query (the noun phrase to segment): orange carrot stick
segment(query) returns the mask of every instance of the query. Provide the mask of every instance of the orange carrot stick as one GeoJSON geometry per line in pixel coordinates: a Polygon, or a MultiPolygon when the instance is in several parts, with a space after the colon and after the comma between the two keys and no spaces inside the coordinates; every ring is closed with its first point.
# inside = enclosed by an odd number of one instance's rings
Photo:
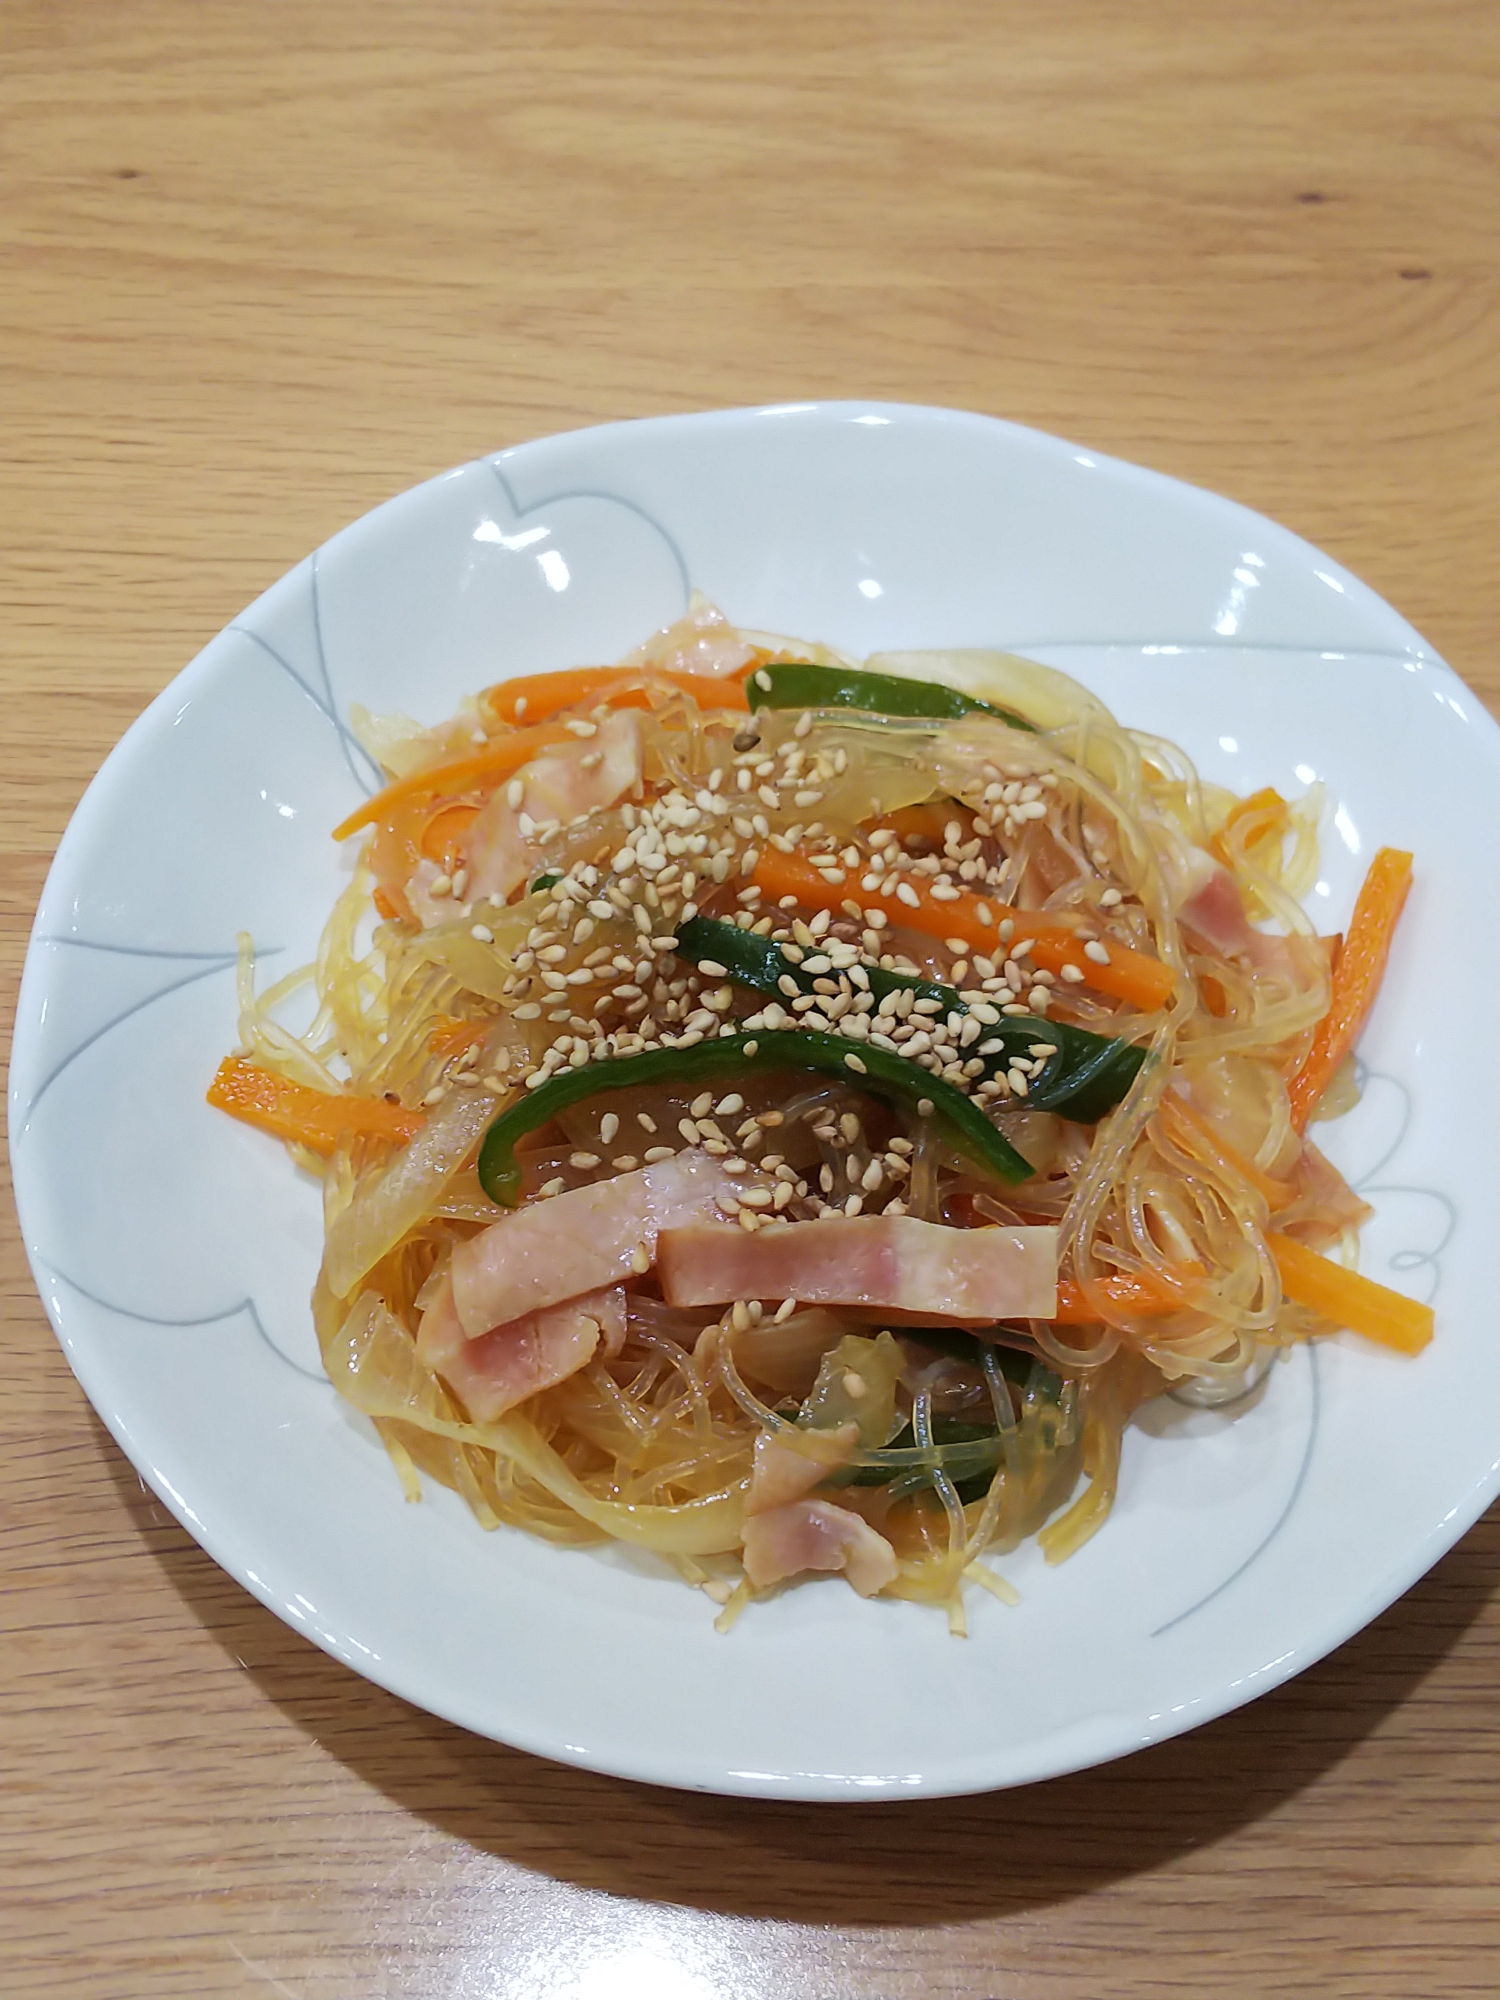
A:
{"type": "Polygon", "coordinates": [[[1259,822],[1250,826],[1244,844],[1249,846],[1264,838],[1286,819],[1286,803],[1274,788],[1266,787],[1244,798],[1231,807],[1221,828],[1208,842],[1208,850],[1226,867],[1232,863],[1227,841],[1231,830],[1246,821],[1259,822]]]}
{"type": "Polygon", "coordinates": [[[431,1053],[449,1056],[472,1047],[486,1036],[493,1024],[488,1021],[446,1017],[429,1033],[428,1048],[431,1053]]]}
{"type": "Polygon", "coordinates": [[[1211,1123],[1175,1090],[1168,1090],[1162,1098],[1160,1112],[1171,1134],[1174,1125],[1196,1135],[1210,1146],[1228,1167],[1261,1193],[1272,1214],[1289,1205],[1295,1196],[1296,1190],[1291,1184],[1268,1175],[1252,1161],[1224,1140],[1211,1123]]]}
{"type": "Polygon", "coordinates": [[[1408,1355],[1419,1353],[1433,1338],[1434,1316],[1432,1309],[1330,1260],[1292,1238],[1273,1232],[1266,1239],[1278,1266],[1285,1295],[1355,1333],[1408,1355]]]}
{"type": "Polygon", "coordinates": [[[1309,1052],[1288,1090],[1294,1125],[1300,1132],[1359,1036],[1379,988],[1397,923],[1411,886],[1413,856],[1407,852],[1383,848],[1376,853],[1357,898],[1348,931],[1334,972],[1332,997],[1327,1015],[1320,1024],[1309,1052]]]}
{"type": "Polygon", "coordinates": [[[383,818],[390,808],[416,797],[462,792],[486,784],[495,784],[551,746],[574,739],[561,725],[546,724],[522,730],[469,757],[428,766],[395,780],[367,800],[334,829],[333,836],[338,841],[383,818]]]}
{"type": "Polygon", "coordinates": [[[231,1056],[222,1061],[206,1095],[208,1103],[281,1139],[293,1141],[326,1157],[340,1142],[362,1135],[399,1144],[411,1138],[426,1123],[422,1115],[381,1099],[329,1093],[291,1082],[247,1059],[231,1056]]]}
{"type": "Polygon", "coordinates": [[[746,711],[749,704],[740,680],[647,667],[601,667],[572,669],[530,676],[491,687],[481,697],[494,714],[508,722],[535,724],[565,709],[598,698],[614,706],[647,706],[649,700],[642,682],[664,682],[692,697],[701,708],[746,711]]]}
{"type": "MultiPolygon", "coordinates": [[[[1107,964],[1091,959],[1070,930],[1040,915],[985,901],[990,921],[980,916],[981,897],[962,891],[954,900],[935,899],[920,877],[905,877],[918,901],[912,906],[892,893],[856,891],[861,907],[877,907],[899,925],[939,938],[956,937],[982,953],[1004,955],[995,927],[1007,918],[1016,926],[1016,937],[1032,939],[1031,958],[1037,965],[1058,975],[1066,965],[1077,968],[1087,985],[1150,1012],[1162,1006],[1173,992],[1177,977],[1169,965],[1117,944],[1109,944],[1107,964]]],[[[763,848],[752,879],[774,901],[790,895],[812,909],[837,905],[846,892],[829,883],[804,856],[763,848]]]]}
{"type": "MultiPolygon", "coordinates": [[[[1192,1290],[1204,1275],[1200,1266],[1188,1265],[1172,1278],[1162,1276],[1111,1274],[1094,1282],[1111,1303],[1132,1314],[1161,1315],[1193,1305],[1192,1290]]],[[[1051,1323],[1069,1325],[1087,1324],[1099,1318],[1082,1285],[1072,1279],[1059,1279],[1057,1308],[1051,1323]]]]}

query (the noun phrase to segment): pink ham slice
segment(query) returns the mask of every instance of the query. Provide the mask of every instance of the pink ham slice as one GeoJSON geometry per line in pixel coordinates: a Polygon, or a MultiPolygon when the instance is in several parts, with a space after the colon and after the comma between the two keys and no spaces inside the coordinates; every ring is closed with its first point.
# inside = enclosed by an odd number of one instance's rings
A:
{"type": "Polygon", "coordinates": [[[871,1596],[894,1580],[899,1567],[891,1545],[859,1516],[827,1501],[802,1499],[751,1516],[744,1525],[743,1562],[747,1579],[759,1589],[809,1570],[842,1571],[858,1595],[871,1596]]]}
{"type": "Polygon", "coordinates": [[[458,1247],[453,1255],[452,1280],[457,1316],[466,1334],[473,1339],[504,1323],[621,1282],[654,1261],[660,1232],[702,1221],[718,1212],[715,1203],[738,1185],[707,1153],[694,1149],[650,1166],[532,1203],[504,1217],[458,1247]]]}
{"type": "Polygon", "coordinates": [[[448,1383],[477,1422],[491,1422],[541,1390],[564,1380],[587,1364],[603,1341],[606,1352],[617,1352],[624,1339],[626,1312],[624,1287],[606,1288],[495,1328],[476,1339],[467,1338],[454,1306],[451,1280],[445,1279],[422,1317],[417,1338],[417,1359],[448,1383]]]}
{"type": "Polygon", "coordinates": [[[781,1507],[803,1497],[832,1472],[846,1463],[859,1442],[858,1425],[849,1422],[824,1431],[764,1432],[756,1438],[751,1477],[746,1499],[746,1517],[781,1507]]]}
{"type": "Polygon", "coordinates": [[[658,1244],[658,1258],[664,1297],[673,1306],[712,1305],[739,1299],[780,1300],[792,1297],[806,1304],[855,1306],[957,1322],[981,1324],[1017,1317],[1051,1318],[1056,1310],[1056,1229],[1049,1227],[992,1227],[961,1229],[904,1216],[824,1219],[763,1229],[753,1234],[720,1222],[666,1227],[658,1244]]]}
{"type": "Polygon", "coordinates": [[[622,710],[601,719],[595,735],[549,752],[524,766],[488,800],[471,827],[465,846],[469,900],[491,897],[504,902],[527,881],[545,855],[542,848],[522,829],[523,814],[537,827],[554,820],[565,826],[593,812],[604,810],[638,786],[641,775],[641,733],[639,713],[622,710]],[[517,805],[510,804],[513,782],[523,787],[517,805]]]}
{"type": "Polygon", "coordinates": [[[1276,935],[1255,930],[1247,915],[1238,885],[1228,870],[1204,850],[1192,848],[1186,880],[1178,883],[1188,891],[1177,910],[1180,922],[1224,956],[1242,958],[1259,969],[1283,974],[1304,983],[1316,976],[1318,958],[1327,959],[1332,940],[1318,938],[1276,935]]]}
{"type": "Polygon", "coordinates": [[[1203,849],[1190,849],[1190,872],[1185,886],[1187,890],[1178,911],[1179,919],[1225,956],[1249,954],[1261,938],[1248,921],[1237,883],[1227,869],[1203,849]]]}

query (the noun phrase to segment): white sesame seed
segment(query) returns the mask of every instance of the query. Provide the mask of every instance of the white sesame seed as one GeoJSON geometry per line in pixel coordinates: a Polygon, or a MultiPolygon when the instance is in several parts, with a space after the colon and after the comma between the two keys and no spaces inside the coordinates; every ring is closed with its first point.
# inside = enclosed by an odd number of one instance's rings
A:
{"type": "Polygon", "coordinates": [[[485,944],[494,943],[494,932],[485,924],[475,924],[470,927],[470,936],[475,940],[485,944]]]}
{"type": "Polygon", "coordinates": [[[758,669],[752,677],[753,684],[759,689],[766,692],[771,691],[773,684],[769,675],[764,669],[758,669]]]}
{"type": "Polygon", "coordinates": [[[1061,968],[1061,976],[1064,981],[1073,984],[1085,983],[1086,975],[1082,969],[1070,963],[1065,963],[1061,968]]]}
{"type": "Polygon", "coordinates": [[[646,1149],[643,1155],[646,1164],[654,1164],[675,1157],[675,1149],[665,1146],[657,1146],[646,1149]]]}
{"type": "Polygon", "coordinates": [[[1122,900],[1121,891],[1112,887],[1105,890],[1101,895],[1099,900],[1102,907],[1111,908],[1117,906],[1122,900]]]}
{"type": "Polygon", "coordinates": [[[925,1118],[932,1116],[936,1107],[932,1099],[923,1097],[917,1104],[917,1112],[920,1117],[925,1118]]]}
{"type": "Polygon", "coordinates": [[[1091,940],[1083,946],[1084,955],[1096,963],[1107,966],[1111,961],[1107,947],[1101,941],[1091,940]]]}
{"type": "Polygon", "coordinates": [[[844,1066],[861,1075],[867,1074],[867,1066],[860,1057],[851,1052],[844,1056],[844,1066]]]}
{"type": "Polygon", "coordinates": [[[562,1193],[566,1187],[566,1180],[560,1176],[550,1180],[541,1187],[539,1191],[543,1197],[550,1197],[562,1193]]]}

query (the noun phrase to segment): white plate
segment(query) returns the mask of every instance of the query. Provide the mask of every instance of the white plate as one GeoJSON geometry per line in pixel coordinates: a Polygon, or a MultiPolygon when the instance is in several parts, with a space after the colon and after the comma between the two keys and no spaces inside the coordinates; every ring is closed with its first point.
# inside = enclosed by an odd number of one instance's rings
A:
{"type": "Polygon", "coordinates": [[[558,1759],[673,1785],[808,1799],[958,1793],[1033,1780],[1110,1758],[1228,1710],[1310,1664],[1395,1599],[1477,1518],[1500,1484],[1500,1365],[1492,1284],[1500,1101],[1495,1050],[1500,733],[1481,705],[1396,614],[1324,555],[1236,505],[989,418],[846,403],[653,420],[542,440],[456,470],[375,510],[286,577],[211,643],[124,737],[81,804],[48,878],[23,982],[10,1087],[16,1187],[35,1277],[69,1359],[101,1416],[147,1480],[212,1555],[278,1614],[362,1674],[462,1725],[558,1759]],[[450,1494],[407,1506],[377,1440],[320,1379],[306,1302],[321,1239],[317,1195],[274,1143],[205,1107],[203,1086],[234,1037],[233,938],[250,928],[275,972],[306,959],[343,875],[329,831],[372,780],[343,723],[351,701],[437,720],[465,693],[504,675],[611,658],[681,611],[691,581],[738,619],[848,648],[1005,645],[1074,671],[1131,723],[1170,734],[1230,785],[1329,786],[1325,871],[1311,901],[1321,925],[1338,928],[1375,844],[1415,849],[1418,875],[1395,962],[1365,1041],[1367,1096],[1326,1142],[1375,1207],[1363,1268],[1436,1303],[1439,1338],[1415,1363],[1342,1339],[1292,1357],[1249,1408],[1214,1416],[1162,1405],[1128,1438],[1119,1504],[1102,1534],[1058,1571],[1027,1550],[1002,1566],[1024,1592],[1019,1610],[975,1595],[967,1644],[927,1609],[858,1600],[838,1581],[792,1590],[716,1637],[707,1600],[625,1554],[565,1553],[504,1530],[486,1537],[450,1494]]]}

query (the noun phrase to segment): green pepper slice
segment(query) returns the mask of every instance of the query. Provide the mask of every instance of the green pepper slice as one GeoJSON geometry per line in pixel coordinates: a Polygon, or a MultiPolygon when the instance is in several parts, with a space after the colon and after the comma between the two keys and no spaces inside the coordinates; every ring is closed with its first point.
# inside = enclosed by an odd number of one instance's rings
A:
{"type": "MultiPolygon", "coordinates": [[[[1030,1108],[1051,1111],[1075,1123],[1094,1124],[1123,1098],[1146,1059],[1145,1048],[1061,1022],[1025,1015],[1005,1017],[973,1046],[975,1052],[997,1040],[1002,1046],[983,1057],[987,1075],[1003,1069],[1039,1041],[1051,1042],[1058,1052],[1029,1087],[1025,1103],[1030,1108]]],[[[815,995],[815,979],[834,974],[807,971],[807,960],[820,956],[810,951],[799,963],[771,940],[717,919],[696,917],[678,926],[677,954],[698,963],[721,964],[729,978],[771,998],[789,998],[781,980],[789,978],[801,994],[815,995]]],[[[862,968],[877,1004],[890,992],[904,989],[941,1004],[945,1014],[968,1012],[958,992],[950,986],[866,964],[862,968]]]]}
{"type": "Polygon", "coordinates": [[[1034,725],[1015,713],[945,685],[859,670],[795,662],[766,665],[755,672],[746,687],[753,708],[821,710],[843,708],[903,718],[957,720],[971,713],[989,714],[1029,733],[1038,733],[1034,725]]]}
{"type": "MultiPolygon", "coordinates": [[[[824,1483],[870,1486],[888,1484],[899,1479],[907,1484],[938,1467],[947,1472],[964,1505],[986,1496],[1001,1456],[995,1422],[977,1423],[945,1416],[932,1417],[932,1446],[924,1452],[918,1444],[910,1421],[882,1450],[862,1454],[854,1467],[824,1483]]],[[[1061,1378],[1027,1352],[987,1341],[960,1329],[901,1328],[902,1336],[978,1366],[983,1348],[990,1351],[1007,1381],[1031,1399],[1058,1402],[1064,1385],[1061,1378]]]]}
{"type": "Polygon", "coordinates": [[[1015,1184],[1031,1177],[1033,1169],[969,1097],[903,1057],[849,1038],[805,1031],[758,1031],[707,1040],[688,1048],[664,1047],[590,1063],[558,1073],[508,1107],[488,1128],[478,1155],[478,1176],[485,1191],[499,1206],[516,1206],[522,1175],[513,1155],[517,1141],[575,1103],[603,1092],[655,1083],[679,1084],[742,1077],[745,1071],[811,1070],[832,1076],[891,1104],[913,1108],[930,1101],[934,1118],[950,1145],[1002,1180],[1015,1184]]]}

